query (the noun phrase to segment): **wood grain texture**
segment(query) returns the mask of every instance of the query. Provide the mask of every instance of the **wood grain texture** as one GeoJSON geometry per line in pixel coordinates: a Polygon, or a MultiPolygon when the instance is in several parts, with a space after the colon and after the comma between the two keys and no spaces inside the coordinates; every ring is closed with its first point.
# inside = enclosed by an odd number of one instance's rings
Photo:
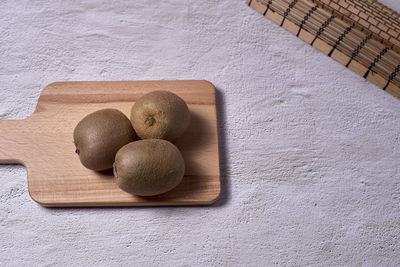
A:
{"type": "Polygon", "coordinates": [[[25,120],[11,121],[0,121],[0,163],[21,163],[27,168],[29,193],[34,200],[42,205],[51,207],[94,206],[138,206],[161,205],[197,205],[210,204],[216,200],[220,192],[219,160],[215,94],[215,87],[207,81],[126,81],[122,82],[56,82],[45,87],[39,99],[35,113],[25,120]],[[75,126],[87,114],[103,108],[117,108],[128,116],[132,104],[144,94],[154,90],[169,90],[183,98],[188,104],[192,117],[190,126],[183,136],[174,141],[183,154],[186,166],[185,176],[181,184],[170,192],[154,197],[137,197],[120,190],[113,181],[112,171],[96,172],[83,168],[75,152],[72,135],[75,126]]]}

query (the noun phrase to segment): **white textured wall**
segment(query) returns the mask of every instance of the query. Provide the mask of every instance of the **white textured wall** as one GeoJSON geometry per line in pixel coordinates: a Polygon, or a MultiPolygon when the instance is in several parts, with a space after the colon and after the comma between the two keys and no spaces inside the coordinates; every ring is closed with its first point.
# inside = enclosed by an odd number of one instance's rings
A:
{"type": "MultiPolygon", "coordinates": [[[[394,98],[304,43],[246,6],[242,0],[172,1],[89,1],[0,1],[0,119],[24,118],[33,112],[41,90],[46,84],[56,81],[89,80],[208,79],[218,87],[218,108],[221,136],[223,195],[216,205],[208,207],[53,209],[43,208],[31,200],[27,191],[26,170],[19,166],[0,166],[0,266],[91,266],[166,266],[210,266],[215,265],[238,266],[267,266],[275,264],[289,266],[395,266],[400,264],[400,100],[394,98]]],[[[397,0],[385,0],[386,5],[399,9],[397,0]]]]}

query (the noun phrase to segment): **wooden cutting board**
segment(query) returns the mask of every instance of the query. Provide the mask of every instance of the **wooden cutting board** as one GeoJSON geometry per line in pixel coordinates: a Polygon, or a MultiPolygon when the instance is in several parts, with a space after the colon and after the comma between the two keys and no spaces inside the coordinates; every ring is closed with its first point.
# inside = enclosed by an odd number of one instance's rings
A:
{"type": "Polygon", "coordinates": [[[214,86],[206,81],[125,81],[121,82],[56,82],[45,87],[39,99],[35,114],[24,120],[0,121],[0,163],[21,163],[27,168],[29,193],[33,200],[44,206],[53,207],[96,206],[204,205],[213,203],[220,194],[220,180],[215,92],[214,86]],[[120,190],[114,182],[112,171],[96,172],[83,168],[75,151],[73,140],[73,131],[77,123],[87,114],[103,108],[117,108],[128,116],[133,103],[144,94],[154,90],[169,90],[183,98],[188,104],[192,117],[190,126],[185,134],[174,142],[182,152],[186,165],[186,171],[182,183],[171,191],[159,196],[151,197],[137,197],[120,190]]]}

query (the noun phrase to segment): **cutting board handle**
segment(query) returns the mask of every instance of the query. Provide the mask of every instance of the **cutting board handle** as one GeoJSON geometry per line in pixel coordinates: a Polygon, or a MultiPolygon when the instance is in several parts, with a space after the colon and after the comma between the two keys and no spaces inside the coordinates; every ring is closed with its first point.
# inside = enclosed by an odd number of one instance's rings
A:
{"type": "Polygon", "coordinates": [[[28,119],[23,120],[0,120],[0,164],[5,164],[16,163],[25,164],[24,160],[29,153],[24,153],[29,151],[26,149],[29,145],[29,134],[30,130],[28,126],[28,119]]]}

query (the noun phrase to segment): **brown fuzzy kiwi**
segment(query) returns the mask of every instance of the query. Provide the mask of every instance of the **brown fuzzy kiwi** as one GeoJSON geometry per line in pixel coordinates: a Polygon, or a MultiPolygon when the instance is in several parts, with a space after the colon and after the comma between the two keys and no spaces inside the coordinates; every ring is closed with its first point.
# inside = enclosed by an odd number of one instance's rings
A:
{"type": "Polygon", "coordinates": [[[130,118],[134,128],[138,136],[143,139],[163,139],[171,141],[179,137],[188,128],[190,121],[190,113],[188,107],[183,99],[171,92],[167,91],[153,91],[141,97],[133,106],[131,110],[131,116],[130,118]]]}
{"type": "Polygon", "coordinates": [[[176,187],[181,181],[185,171],[185,166],[183,157],[177,147],[168,141],[159,139],[147,139],[133,142],[126,145],[119,150],[116,156],[114,164],[114,174],[117,185],[123,190],[129,193],[141,196],[151,196],[164,193],[176,187]]]}
{"type": "Polygon", "coordinates": [[[115,156],[119,149],[128,143],[134,141],[135,137],[135,133],[129,119],[121,112],[115,109],[102,109],[86,116],[78,123],[74,130],[73,137],[76,148],[76,152],[79,156],[80,161],[86,168],[98,171],[104,170],[112,168],[115,156]]]}

